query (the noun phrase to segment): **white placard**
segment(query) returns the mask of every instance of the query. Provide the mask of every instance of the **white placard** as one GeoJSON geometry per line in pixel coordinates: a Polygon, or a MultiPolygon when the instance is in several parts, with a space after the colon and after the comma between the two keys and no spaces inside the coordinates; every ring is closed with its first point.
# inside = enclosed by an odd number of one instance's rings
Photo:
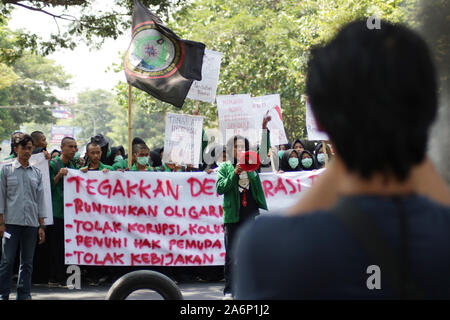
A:
{"type": "Polygon", "coordinates": [[[200,163],[202,136],[203,117],[179,114],[168,113],[166,114],[165,137],[163,161],[166,163],[173,163],[181,165],[186,165],[190,164],[196,166],[200,163]]]}
{"type": "Polygon", "coordinates": [[[29,161],[31,166],[37,167],[41,172],[42,176],[42,180],[44,191],[44,195],[45,225],[53,225],[53,217],[52,200],[50,178],[49,167],[49,163],[45,156],[43,152],[36,154],[32,155],[29,161]]]}
{"type": "Polygon", "coordinates": [[[221,135],[221,143],[224,144],[234,135],[240,135],[246,137],[252,145],[256,145],[259,139],[260,131],[256,125],[256,121],[253,110],[251,96],[247,94],[235,95],[217,96],[216,100],[217,102],[219,121],[219,128],[221,135]]]}
{"type": "Polygon", "coordinates": [[[202,73],[202,80],[193,82],[187,96],[189,99],[202,101],[206,102],[213,103],[216,97],[216,93],[219,79],[222,54],[221,52],[214,51],[205,49],[205,53],[203,58],[202,73]]]}
{"type": "MultiPolygon", "coordinates": [[[[70,169],[64,181],[65,263],[81,265],[149,265],[172,266],[224,265],[225,254],[223,224],[223,196],[218,195],[215,188],[216,174],[197,173],[147,172],[104,172],[92,171],[84,173],[77,170],[70,169]]],[[[267,173],[260,175],[269,210],[282,210],[295,203],[311,186],[314,181],[324,169],[314,171],[308,171],[279,174],[267,173]]],[[[261,214],[277,214],[277,213],[261,210],[261,214]]]]}
{"type": "MultiPolygon", "coordinates": [[[[270,131],[270,138],[271,146],[275,146],[288,143],[287,137],[286,136],[282,118],[282,114],[280,96],[279,94],[268,95],[255,97],[252,97],[253,107],[255,117],[257,125],[259,123],[259,127],[262,128],[262,123],[263,119],[267,112],[271,116],[271,120],[269,121],[267,126],[270,131]]],[[[258,136],[258,141],[260,141],[262,135],[260,133],[258,136]]]]}
{"type": "Polygon", "coordinates": [[[308,137],[308,140],[317,140],[328,141],[329,139],[328,135],[324,132],[319,130],[313,113],[308,99],[307,98],[306,105],[306,125],[308,137]]]}

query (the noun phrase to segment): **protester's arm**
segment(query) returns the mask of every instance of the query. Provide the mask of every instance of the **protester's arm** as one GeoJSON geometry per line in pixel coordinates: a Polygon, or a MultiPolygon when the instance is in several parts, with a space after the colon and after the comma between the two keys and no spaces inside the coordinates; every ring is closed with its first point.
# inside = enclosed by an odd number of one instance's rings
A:
{"type": "Polygon", "coordinates": [[[88,171],[88,166],[86,166],[79,169],[79,170],[84,173],[87,173],[88,171]]]}
{"type": "Polygon", "coordinates": [[[229,191],[237,182],[238,177],[235,172],[235,170],[232,170],[233,168],[231,164],[224,164],[219,168],[217,176],[216,185],[216,189],[218,194],[223,194],[229,191]]]}
{"type": "Polygon", "coordinates": [[[68,171],[67,168],[62,168],[58,171],[60,172],[56,172],[57,168],[55,162],[56,160],[51,160],[49,170],[50,168],[50,177],[53,182],[54,185],[56,186],[60,180],[63,176],[67,175],[68,171]]]}
{"type": "Polygon", "coordinates": [[[45,196],[44,191],[43,183],[42,180],[42,176],[41,172],[38,172],[39,174],[37,192],[37,196],[36,198],[38,202],[38,215],[39,219],[42,219],[42,223],[40,224],[43,224],[43,220],[45,219],[46,215],[44,201],[45,196]]]}
{"type": "Polygon", "coordinates": [[[260,157],[262,162],[268,157],[268,151],[269,151],[271,147],[270,140],[270,132],[267,127],[268,122],[271,120],[271,116],[269,116],[267,112],[263,119],[262,126],[262,133],[261,144],[258,151],[260,157]]]}
{"type": "Polygon", "coordinates": [[[46,159],[50,162],[51,160],[51,156],[48,151],[44,150],[41,152],[43,152],[46,159]]]}
{"type": "Polygon", "coordinates": [[[39,240],[38,244],[41,244],[45,242],[45,232],[46,228],[44,222],[44,218],[39,218],[39,227],[38,232],[39,240]]]}

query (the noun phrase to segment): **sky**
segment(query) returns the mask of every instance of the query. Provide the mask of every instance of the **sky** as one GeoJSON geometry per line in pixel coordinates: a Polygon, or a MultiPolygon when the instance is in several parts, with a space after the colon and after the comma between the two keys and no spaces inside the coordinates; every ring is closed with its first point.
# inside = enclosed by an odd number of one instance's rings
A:
{"type": "MultiPolygon", "coordinates": [[[[123,72],[117,73],[110,71],[106,72],[107,68],[112,66],[113,63],[119,63],[121,58],[119,52],[125,51],[128,47],[131,38],[126,34],[116,40],[108,39],[99,50],[94,49],[90,49],[84,44],[80,42],[74,50],[66,49],[58,49],[55,53],[46,57],[56,61],[57,64],[62,65],[65,71],[72,76],[70,90],[65,90],[55,89],[54,92],[59,99],[69,100],[76,97],[78,93],[87,89],[103,89],[109,91],[120,81],[126,81],[125,76],[123,72]]],[[[16,7],[12,14],[9,26],[11,30],[22,29],[29,30],[47,40],[51,32],[57,32],[58,28],[53,18],[43,13],[29,10],[24,8],[16,7]]],[[[64,22],[57,20],[61,30],[64,22]]],[[[49,9],[50,12],[57,13],[54,9],[49,9]]]]}

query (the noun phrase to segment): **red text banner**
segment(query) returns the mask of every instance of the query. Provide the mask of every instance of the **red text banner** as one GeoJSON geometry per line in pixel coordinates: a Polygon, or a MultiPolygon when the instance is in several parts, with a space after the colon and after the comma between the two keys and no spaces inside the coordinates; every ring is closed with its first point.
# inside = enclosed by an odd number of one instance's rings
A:
{"type": "MultiPolygon", "coordinates": [[[[223,265],[225,255],[223,225],[223,196],[218,195],[215,188],[216,174],[197,173],[141,172],[89,172],[85,173],[75,170],[70,170],[64,181],[65,264],[91,265],[142,266],[146,265],[169,266],[180,266],[223,265]]],[[[280,210],[294,204],[311,185],[321,171],[277,174],[265,173],[260,175],[267,201],[270,210],[280,210]]]]}

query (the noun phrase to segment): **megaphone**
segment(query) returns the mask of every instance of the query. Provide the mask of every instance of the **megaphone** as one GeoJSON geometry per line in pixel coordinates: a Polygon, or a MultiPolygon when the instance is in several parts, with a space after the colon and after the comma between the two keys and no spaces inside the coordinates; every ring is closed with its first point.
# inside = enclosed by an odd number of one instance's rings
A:
{"type": "Polygon", "coordinates": [[[259,154],[257,152],[253,151],[248,151],[246,152],[240,152],[238,156],[238,162],[240,166],[244,171],[251,172],[256,170],[260,167],[261,163],[259,154]]]}

